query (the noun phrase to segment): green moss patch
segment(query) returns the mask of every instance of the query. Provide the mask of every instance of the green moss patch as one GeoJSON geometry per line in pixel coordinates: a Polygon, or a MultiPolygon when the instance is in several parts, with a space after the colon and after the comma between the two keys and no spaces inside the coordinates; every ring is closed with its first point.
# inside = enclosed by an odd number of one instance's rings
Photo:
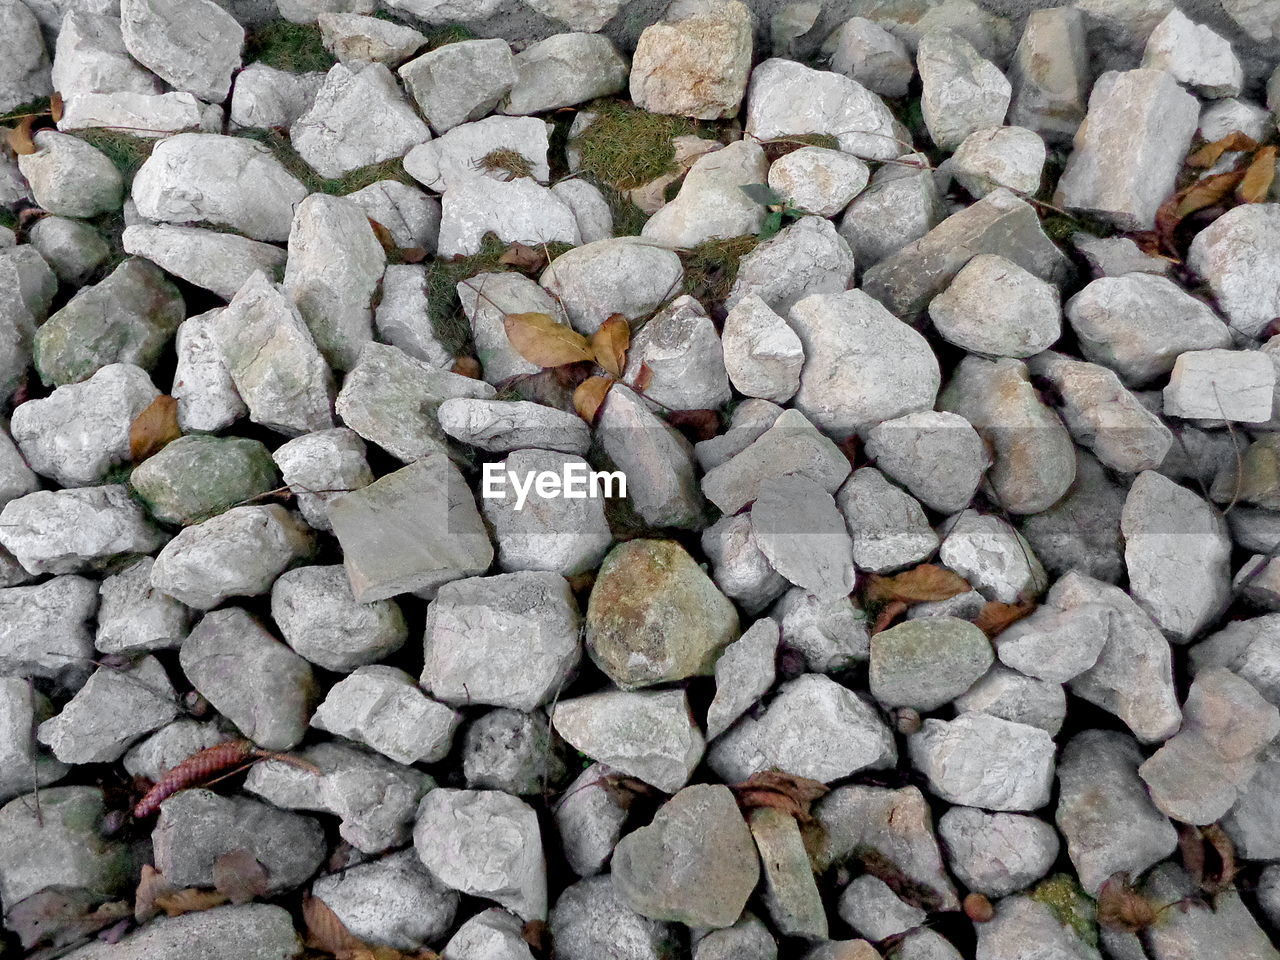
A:
{"type": "Polygon", "coordinates": [[[1095,902],[1085,895],[1076,880],[1067,874],[1056,874],[1038,885],[1030,894],[1031,899],[1047,906],[1064,926],[1071,928],[1080,940],[1095,948],[1098,943],[1095,902]]]}
{"type": "Polygon", "coordinates": [[[762,239],[754,234],[737,237],[707,241],[680,254],[685,271],[683,292],[692,296],[704,304],[719,303],[726,298],[737,276],[741,259],[755,249],[762,239]]]}
{"type": "Polygon", "coordinates": [[[277,69],[298,73],[328,70],[338,61],[324,48],[319,27],[309,24],[299,24],[283,19],[276,19],[265,23],[249,32],[245,40],[244,63],[259,62],[277,69]]]}
{"type": "Polygon", "coordinates": [[[581,158],[580,171],[595,181],[625,191],[645,184],[664,174],[676,171],[674,137],[697,133],[698,125],[686,118],[654,114],[620,100],[599,100],[583,107],[584,111],[595,114],[595,118],[574,142],[581,158]]]}

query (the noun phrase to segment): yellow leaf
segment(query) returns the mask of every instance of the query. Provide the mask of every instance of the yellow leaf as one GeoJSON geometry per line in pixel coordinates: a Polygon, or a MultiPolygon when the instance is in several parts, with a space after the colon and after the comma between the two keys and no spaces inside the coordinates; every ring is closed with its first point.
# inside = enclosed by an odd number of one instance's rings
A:
{"type": "Polygon", "coordinates": [[[608,317],[594,333],[591,338],[591,345],[597,364],[615,377],[621,377],[630,341],[630,327],[626,317],[618,312],[608,317]]]}
{"type": "Polygon", "coordinates": [[[1247,170],[1238,188],[1238,197],[1244,203],[1261,203],[1266,201],[1277,171],[1277,146],[1269,145],[1258,151],[1247,170]]]}
{"type": "Polygon", "coordinates": [[[35,115],[28,115],[21,118],[17,127],[8,130],[6,136],[10,147],[17,155],[28,155],[33,154],[38,150],[33,139],[32,131],[35,119],[35,115]]]}
{"type": "Polygon", "coordinates": [[[504,325],[509,342],[523,358],[541,367],[555,367],[574,362],[593,360],[593,355],[587,339],[567,325],[560,323],[548,314],[532,312],[504,315],[504,325]]]}
{"type": "Polygon", "coordinates": [[[1197,211],[1214,205],[1227,198],[1241,182],[1244,175],[1242,171],[1233,171],[1203,178],[1182,192],[1174,214],[1179,220],[1197,211]]]}
{"type": "Polygon", "coordinates": [[[907,604],[941,601],[971,589],[970,584],[954,572],[944,567],[932,564],[921,565],[890,577],[872,575],[865,597],[871,601],[900,601],[907,604]]]}
{"type": "Polygon", "coordinates": [[[582,418],[589,424],[593,423],[608,392],[616,381],[612,376],[593,376],[584,381],[574,390],[573,400],[575,409],[582,418]]]}
{"type": "Polygon", "coordinates": [[[160,395],[146,408],[139,415],[130,426],[130,450],[133,461],[138,463],[155,454],[168,443],[182,435],[177,416],[178,408],[177,399],[168,395],[160,395]]]}

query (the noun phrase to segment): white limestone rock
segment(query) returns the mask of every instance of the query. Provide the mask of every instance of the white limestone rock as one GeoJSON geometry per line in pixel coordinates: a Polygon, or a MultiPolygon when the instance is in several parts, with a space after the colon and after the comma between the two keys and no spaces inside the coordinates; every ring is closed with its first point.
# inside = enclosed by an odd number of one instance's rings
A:
{"type": "Polygon", "coordinates": [[[787,201],[790,206],[821,217],[832,217],[841,212],[869,184],[870,170],[865,162],[843,151],[814,146],[802,146],[775,161],[769,168],[768,185],[787,201]]]}
{"type": "Polygon", "coordinates": [[[855,16],[843,22],[830,36],[823,47],[831,47],[830,66],[832,71],[842,74],[859,83],[880,96],[895,97],[905,96],[915,73],[915,65],[903,41],[883,26],[873,20],[855,16]]]}
{"type": "Polygon", "coordinates": [[[684,274],[683,267],[676,253],[652,242],[635,237],[625,236],[585,244],[561,255],[551,262],[540,277],[540,284],[558,299],[575,329],[587,335],[593,333],[612,313],[621,313],[630,320],[645,316],[680,292],[684,274]]]}
{"type": "Polygon", "coordinates": [[[931,138],[940,150],[955,151],[974,131],[1002,125],[1011,99],[1012,89],[1008,80],[996,65],[985,59],[963,37],[948,31],[934,31],[923,36],[918,45],[916,59],[922,83],[921,111],[931,138]]]}
{"type": "Polygon", "coordinates": [[[38,491],[10,501],[0,513],[0,545],[32,575],[73,573],[109,567],[113,561],[153,552],[168,539],[153,523],[141,505],[130,496],[130,489],[124,484],[105,484],[98,486],[52,491],[38,491]]]}
{"type": "Polygon", "coordinates": [[[1039,191],[1046,155],[1045,141],[1035,131],[1019,126],[995,126],[978,129],[967,136],[944,166],[946,171],[975,198],[979,198],[1002,186],[1023,195],[1034,195],[1039,191]]]}
{"type": "Polygon", "coordinates": [[[228,300],[232,299],[250,277],[260,272],[278,280],[283,273],[287,254],[277,246],[228,233],[178,225],[141,223],[126,226],[120,239],[126,253],[149,260],[167,272],[228,300]]]}
{"type": "Polygon", "coordinates": [[[933,298],[929,305],[929,317],[943,338],[972,353],[992,356],[1029,357],[1051,346],[1061,334],[1061,312],[1057,289],[1004,257],[981,253],[972,259],[958,272],[944,292],[933,298]]]}
{"type": "Polygon", "coordinates": [[[697,300],[686,295],[675,300],[646,322],[630,341],[622,381],[635,383],[643,365],[650,371],[650,380],[643,393],[656,410],[687,410],[716,409],[727,403],[731,395],[721,342],[713,323],[697,300]]]}
{"type": "Polygon", "coordinates": [[[124,183],[120,173],[106,154],[79,138],[51,130],[40,130],[33,139],[36,151],[18,156],[18,168],[27,181],[37,204],[54,215],[78,218],[86,218],[119,209],[123,201],[124,183]]]}
{"type": "Polygon", "coordinates": [[[653,113],[682,115],[708,121],[736,115],[745,92],[752,59],[753,23],[750,7],[737,0],[683,0],[668,7],[662,20],[643,29],[637,42],[630,75],[630,97],[637,105],[653,113]]]}
{"type": "Polygon", "coordinates": [[[326,76],[321,72],[294,73],[256,62],[247,66],[237,74],[231,100],[230,119],[232,126],[240,128],[289,128],[310,109],[326,76]]]}
{"type": "Polygon", "coordinates": [[[550,176],[547,158],[548,146],[548,126],[538,118],[493,116],[454,127],[429,142],[414,147],[404,158],[405,171],[433,191],[443,194],[466,179],[484,176],[500,181],[513,179],[512,172],[501,169],[485,169],[484,159],[495,151],[512,151],[528,162],[530,177],[545,184],[550,176]]]}
{"type": "Polygon", "coordinates": [[[853,539],[853,561],[857,568],[877,573],[885,573],[922,562],[938,548],[939,541],[918,501],[887,480],[874,466],[856,469],[836,494],[836,501],[853,539]]]}
{"type": "Polygon", "coordinates": [[[730,310],[724,322],[721,337],[724,355],[724,366],[735,389],[744,395],[784,403],[794,395],[798,388],[804,361],[804,351],[800,339],[787,323],[756,294],[752,293],[739,300],[730,310]]]}
{"type": "Polygon", "coordinates": [[[1152,32],[1147,41],[1141,65],[1145,69],[1166,70],[1179,82],[1192,87],[1207,98],[1235,97],[1240,93],[1244,82],[1243,68],[1229,41],[1205,25],[1195,23],[1175,7],[1152,32]]]}
{"type": "Polygon", "coordinates": [[[452,747],[454,735],[462,719],[457,711],[426,696],[409,674],[390,665],[361,666],[331,687],[311,718],[311,726],[363,744],[401,764],[432,763],[445,759],[452,747]]]}
{"type": "Polygon", "coordinates": [[[629,66],[627,60],[615,47],[609,37],[591,32],[556,33],[526,47],[512,58],[517,77],[500,109],[508,115],[525,115],[547,112],[618,93],[626,86],[629,66]]]}
{"type": "Polygon", "coordinates": [[[317,15],[316,20],[325,49],[334,55],[340,63],[347,64],[358,62],[380,62],[392,67],[412,56],[427,42],[426,36],[409,26],[358,13],[324,11],[317,15]]]}
{"type": "Polygon", "coordinates": [[[343,493],[368,485],[374,478],[366,460],[366,445],[355,432],[345,427],[336,427],[305,434],[282,444],[273,451],[272,455],[285,483],[292,490],[300,512],[314,529],[327,531],[332,529],[327,512],[328,504],[343,493]]]}
{"type": "Polygon", "coordinates": [[[911,736],[908,742],[912,763],[929,779],[931,791],[948,802],[998,811],[1027,811],[1039,809],[1049,802],[1054,772],[1054,744],[1049,734],[1040,729],[979,713],[963,713],[950,721],[927,719],[921,731],[911,736]]]}
{"type": "Polygon", "coordinates": [[[909,492],[926,506],[943,513],[956,513],[969,505],[990,463],[990,456],[981,438],[965,418],[953,413],[920,411],[881,422],[867,433],[866,452],[884,474],[905,486],[909,492]]]}
{"type": "Polygon", "coordinates": [[[769,164],[762,147],[753,140],[740,140],[700,157],[687,173],[676,197],[646,221],[640,235],[653,242],[672,248],[690,248],[711,239],[728,238],[757,232],[764,223],[766,209],[739,189],[744,185],[765,182],[769,164]]]}
{"type": "Polygon", "coordinates": [[[437,252],[443,258],[478,253],[485,234],[492,232],[504,243],[522,243],[532,246],[555,242],[579,243],[581,239],[573,210],[547,188],[526,177],[505,183],[484,177],[473,177],[460,182],[443,197],[441,226],[437,252]]]}
{"type": "MultiPolygon", "coordinates": [[[[1242,205],[1228,212],[1198,233],[1192,242],[1187,264],[1200,276],[1206,279],[1232,327],[1249,337],[1260,337],[1271,321],[1280,314],[1280,203],[1242,205]]],[[[1210,346],[1229,346],[1224,341],[1210,346]]]]}
{"type": "Polygon", "coordinates": [[[424,115],[437,135],[441,135],[459,124],[484,117],[507,95],[516,80],[516,71],[510,47],[504,39],[467,40],[443,45],[403,65],[398,72],[424,115]]]}
{"type": "Polygon", "coordinates": [[[823,217],[806,216],[785,228],[775,236],[760,244],[740,260],[738,274],[726,300],[726,306],[732,307],[743,297],[752,293],[759,295],[771,308],[785,315],[798,302],[812,295],[841,293],[850,287],[854,269],[854,257],[848,243],[839,235],[831,222],[823,217]]]}
{"type": "Polygon", "coordinates": [[[125,128],[141,139],[159,139],[194,130],[215,134],[222,130],[223,113],[220,107],[204,103],[192,94],[184,92],[173,92],[153,94],[126,92],[84,93],[65,101],[63,116],[58,122],[58,129],[65,132],[101,128],[125,128]]]}

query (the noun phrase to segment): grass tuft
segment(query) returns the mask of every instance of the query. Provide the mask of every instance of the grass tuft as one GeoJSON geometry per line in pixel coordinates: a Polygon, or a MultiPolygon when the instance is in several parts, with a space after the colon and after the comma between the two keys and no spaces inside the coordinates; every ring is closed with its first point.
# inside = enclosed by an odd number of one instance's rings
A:
{"type": "Polygon", "coordinates": [[[245,42],[244,63],[259,62],[274,68],[296,73],[319,71],[326,72],[338,61],[324,48],[319,28],[313,24],[299,24],[283,19],[276,19],[267,22],[249,32],[245,42]]]}
{"type": "Polygon", "coordinates": [[[498,148],[489,152],[477,162],[478,168],[487,172],[502,172],[508,175],[507,179],[511,180],[533,176],[533,165],[526,157],[514,149],[506,148],[498,148]]]}
{"type": "Polygon", "coordinates": [[[737,276],[741,259],[752,251],[762,242],[760,237],[755,235],[746,235],[732,238],[710,240],[688,250],[679,252],[685,271],[683,292],[693,297],[706,306],[722,302],[727,296],[737,276]]]}
{"type": "Polygon", "coordinates": [[[105,154],[119,170],[127,185],[131,184],[138,170],[149,157],[158,140],[138,137],[124,131],[102,128],[76,130],[74,135],[93,146],[105,154]]]}
{"type": "Polygon", "coordinates": [[[664,174],[676,171],[674,137],[697,133],[698,126],[687,118],[653,114],[624,101],[614,100],[598,100],[582,107],[583,111],[594,113],[595,118],[574,142],[581,158],[580,171],[595,181],[625,191],[645,184],[664,174]]]}
{"type": "Polygon", "coordinates": [[[447,24],[425,32],[427,43],[418,54],[431,51],[443,46],[454,43],[477,39],[477,35],[464,25],[460,24],[447,24]]]}

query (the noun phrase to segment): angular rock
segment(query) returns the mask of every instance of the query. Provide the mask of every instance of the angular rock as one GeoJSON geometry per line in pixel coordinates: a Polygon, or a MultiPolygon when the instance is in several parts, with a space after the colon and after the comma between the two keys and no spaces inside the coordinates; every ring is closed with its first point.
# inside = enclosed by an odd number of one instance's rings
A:
{"type": "Polygon", "coordinates": [[[770,613],[781,624],[783,650],[802,656],[806,668],[814,672],[834,672],[850,668],[870,657],[867,615],[847,597],[833,602],[825,602],[799,588],[792,588],[783,595],[770,613]]]}
{"type": "Polygon", "coordinates": [[[1065,692],[1060,684],[1031,677],[997,664],[953,702],[957,712],[974,712],[987,714],[1012,722],[1039,728],[1053,736],[1058,734],[1066,717],[1067,707],[1065,692]]]}
{"type": "Polygon", "coordinates": [[[525,115],[550,111],[618,93],[625,87],[628,74],[628,63],[608,37],[596,33],[581,32],[555,34],[528,46],[513,57],[516,79],[500,110],[506,114],[525,115]]]}
{"type": "Polygon", "coordinates": [[[841,216],[838,231],[849,245],[863,272],[926,234],[944,219],[945,213],[932,168],[927,157],[919,153],[902,156],[897,163],[884,165],[874,173],[867,188],[852,201],[841,216]]]}
{"type": "Polygon", "coordinates": [[[418,950],[427,942],[436,942],[451,928],[459,900],[457,893],[442,886],[427,872],[413,850],[403,850],[371,862],[358,864],[340,872],[320,876],[312,884],[312,894],[327,905],[349,931],[364,941],[406,951],[418,950]]]}
{"type": "Polygon", "coordinates": [[[51,77],[53,87],[67,100],[89,93],[130,92],[140,94],[158,94],[163,87],[158,78],[143,67],[130,56],[125,46],[119,17],[82,9],[69,8],[64,13],[55,44],[51,77]]]}
{"type": "Polygon", "coordinates": [[[31,362],[32,342],[38,325],[47,318],[58,283],[56,276],[34,245],[23,245],[0,250],[0,290],[4,290],[0,297],[0,395],[7,399],[25,381],[31,362]]]}
{"type": "Polygon", "coordinates": [[[1110,610],[1105,604],[1085,603],[1064,610],[1054,607],[1055,593],[1051,590],[1047,601],[1029,616],[1009,626],[998,635],[995,646],[1001,662],[1030,676],[1059,683],[1065,683],[1094,665],[1105,646],[1110,628],[1110,610]]]}
{"type": "Polygon", "coordinates": [[[726,368],[735,388],[744,395],[782,402],[791,398],[798,388],[805,353],[799,339],[786,322],[757,295],[753,293],[740,300],[730,311],[724,323],[722,338],[726,368]]]}
{"type": "Polygon", "coordinates": [[[5,802],[29,790],[41,788],[62,779],[70,768],[54,757],[37,741],[35,730],[52,712],[50,700],[35,689],[27,677],[0,677],[0,758],[4,762],[3,773],[0,777],[0,801],[5,802]]]}
{"type": "Polygon", "coordinates": [[[122,0],[120,11],[122,36],[126,47],[131,55],[177,90],[191,93],[214,104],[225,100],[230,88],[232,75],[240,65],[245,31],[232,15],[212,0],[122,0]]]}
{"type": "Polygon", "coordinates": [[[540,795],[559,789],[567,779],[562,742],[554,738],[550,730],[546,714],[541,711],[531,713],[498,707],[482,715],[468,726],[462,746],[462,770],[467,786],[472,789],[491,789],[518,796],[540,795]]]}
{"type": "MultiPolygon", "coordinates": [[[[1243,206],[1227,212],[1195,236],[1188,257],[1188,265],[1200,276],[1207,280],[1219,306],[1227,316],[1232,327],[1249,337],[1261,336],[1273,318],[1280,313],[1280,272],[1276,267],[1276,257],[1280,249],[1280,204],[1269,203],[1243,206]]],[[[1227,343],[1216,343],[1209,346],[1227,346],[1227,343]]]]}
{"type": "Polygon", "coordinates": [[[20,0],[7,0],[0,8],[0,22],[3,26],[4,43],[0,50],[0,63],[5,64],[0,71],[0,110],[8,111],[52,92],[49,60],[39,23],[29,7],[20,0]]]}
{"type": "Polygon", "coordinates": [[[485,235],[492,232],[504,243],[521,243],[532,246],[558,242],[577,245],[581,238],[573,211],[545,187],[528,178],[503,182],[475,176],[460,182],[443,197],[438,253],[442,258],[479,253],[485,235]]]}
{"type": "Polygon", "coordinates": [[[929,303],[930,320],[943,338],[969,352],[983,355],[1025,358],[1041,352],[1059,338],[1061,331],[1060,309],[1057,289],[1004,257],[982,253],[968,262],[955,276],[945,290],[929,303]]]}
{"type": "Polygon", "coordinates": [[[552,912],[550,929],[560,955],[566,960],[592,960],[613,951],[617,953],[620,944],[625,944],[627,952],[619,955],[619,960],[658,960],[671,955],[677,948],[676,927],[640,915],[630,908],[617,889],[610,875],[583,879],[566,889],[559,897],[552,912]]]}
{"type": "Polygon", "coordinates": [[[235,906],[228,905],[171,919],[161,918],[144,926],[115,945],[97,941],[68,955],[75,960],[147,960],[151,957],[175,955],[191,949],[193,944],[200,944],[203,957],[209,960],[280,960],[295,954],[301,947],[290,913],[280,907],[260,902],[235,906]]]}
{"type": "MultiPolygon", "coordinates": [[[[1280,954],[1235,891],[1226,891],[1213,910],[1198,905],[1190,907],[1167,924],[1162,924],[1145,937],[1151,956],[1158,960],[1174,960],[1181,955],[1199,955],[1205,951],[1225,950],[1228,955],[1255,960],[1275,960],[1280,954]]],[[[1156,867],[1141,890],[1155,903],[1171,902],[1188,895],[1196,883],[1175,863],[1166,863],[1156,867]]]]}
{"type": "Polygon", "coordinates": [[[921,712],[929,712],[953,700],[984,675],[994,660],[990,642],[982,632],[971,623],[951,617],[930,617],[904,622],[871,636],[869,684],[872,694],[883,707],[910,707],[921,712]]]}
{"type": "Polygon", "coordinates": [[[236,75],[230,110],[230,120],[233,128],[289,128],[311,107],[325,78],[324,72],[295,73],[277,69],[259,61],[248,65],[236,75]]]}
{"type": "Polygon", "coordinates": [[[178,438],[136,467],[130,475],[130,484],[156,518],[164,522],[183,525],[199,522],[245,501],[249,501],[277,488],[279,484],[271,454],[261,442],[245,438],[192,435],[178,438]]]}
{"type": "Polygon", "coordinates": [[[1070,143],[1085,116],[1090,78],[1085,16],[1080,8],[1065,6],[1030,11],[1008,72],[1012,87],[1012,100],[1008,115],[1009,122],[1033,130],[1055,145],[1070,143]]]}
{"type": "Polygon", "coordinates": [[[832,48],[830,68],[861,84],[880,96],[896,97],[905,96],[915,73],[915,65],[902,40],[873,20],[855,16],[843,22],[829,37],[824,45],[832,48]]]}
{"type": "MultiPolygon", "coordinates": [[[[1101,954],[1077,933],[1077,929],[1066,924],[1055,910],[1032,894],[1007,897],[998,904],[995,915],[990,922],[978,926],[978,949],[986,960],[1011,960],[1021,954],[1029,942],[1035,944],[1037,951],[1047,960],[1100,960],[1101,954]]],[[[1091,919],[1088,929],[1093,929],[1091,919]]]]}
{"type": "Polygon", "coordinates": [[[1025,888],[1048,873],[1058,855],[1059,839],[1052,826],[1034,817],[1005,813],[989,813],[969,807],[952,807],[938,821],[938,832],[948,852],[948,864],[967,889],[991,896],[1002,897],[1025,888]]]}
{"type": "Polygon", "coordinates": [[[410,57],[428,41],[422,33],[406,25],[356,13],[338,12],[321,12],[316,19],[325,48],[342,63],[349,64],[359,61],[384,63],[393,66],[410,57]]]}
{"type": "Polygon", "coordinates": [[[937,549],[939,541],[919,503],[906,493],[891,483],[875,467],[857,469],[836,495],[836,500],[853,540],[853,561],[858,569],[881,573],[901,568],[922,561],[937,549]]]}
{"type": "Polygon", "coordinates": [[[212,334],[213,322],[224,308],[216,309],[188,318],[179,325],[175,338],[177,360],[170,392],[178,402],[178,424],[184,432],[214,432],[225,428],[249,412],[237,390],[212,334]]]}
{"type": "Polygon", "coordinates": [[[749,294],[756,293],[774,310],[786,314],[799,301],[814,294],[839,294],[849,288],[853,276],[854,258],[848,243],[837,232],[832,223],[821,217],[805,216],[755,248],[740,260],[738,274],[726,300],[726,306],[732,307],[749,294]]]}
{"type": "Polygon", "coordinates": [[[610,314],[621,313],[629,319],[644,317],[680,291],[684,271],[676,253],[636,237],[619,237],[614,239],[597,241],[566,252],[551,262],[540,278],[541,285],[560,300],[575,330],[590,335],[610,314]]]}
{"type": "Polygon", "coordinates": [[[442,403],[436,413],[445,433],[465,444],[490,452],[503,452],[533,448],[580,456],[586,454],[590,446],[590,429],[581,418],[562,410],[532,402],[488,400],[473,398],[453,398],[442,403]]]}
{"type": "Polygon", "coordinates": [[[1168,416],[1189,419],[1225,420],[1247,423],[1259,423],[1272,419],[1276,371],[1270,358],[1258,351],[1214,349],[1184,352],[1175,363],[1169,383],[1164,389],[1164,413],[1168,416]]]}
{"type": "Polygon", "coordinates": [[[1280,757],[1274,745],[1268,745],[1260,754],[1255,772],[1247,782],[1239,787],[1239,798],[1222,822],[1223,828],[1242,855],[1250,859],[1275,859],[1277,855],[1277,809],[1274,801],[1280,757]]]}
{"type": "Polygon", "coordinates": [[[359,668],[332,687],[312,718],[312,726],[364,744],[401,764],[430,763],[444,759],[451,747],[454,733],[461,719],[455,711],[425,696],[410,676],[394,667],[374,665],[359,668]]]}
{"type": "Polygon", "coordinates": [[[702,156],[690,168],[675,198],[665,205],[646,222],[640,234],[643,238],[670,248],[690,248],[713,239],[730,238],[757,232],[763,224],[767,210],[740,189],[744,185],[765,182],[769,164],[762,147],[753,140],[741,140],[702,156]]]}
{"type": "Polygon", "coordinates": [[[287,253],[275,246],[232,234],[178,225],[141,223],[126,227],[121,241],[126,252],[150,261],[173,275],[230,300],[253,274],[261,272],[277,280],[283,273],[287,253]]]}
{"type": "Polygon", "coordinates": [[[693,960],[777,960],[777,945],[768,928],[747,910],[741,920],[729,927],[711,931],[697,941],[693,948],[693,960]]]}
{"type": "Polygon", "coordinates": [[[111,258],[111,250],[101,233],[89,224],[67,218],[50,216],[38,220],[27,233],[28,241],[52,269],[58,280],[72,287],[84,286],[111,258]]]}
{"type": "MultiPolygon", "coordinates": [[[[439,202],[422,191],[399,180],[378,180],[361,189],[345,195],[347,199],[359,204],[370,218],[385,227],[397,245],[403,248],[420,247],[428,252],[435,251],[441,217],[439,202]]],[[[387,298],[386,287],[392,272],[398,268],[403,273],[405,267],[419,265],[400,264],[390,267],[384,281],[383,301],[387,298]]]]}
{"type": "Polygon", "coordinates": [[[753,539],[772,567],[791,583],[804,588],[822,600],[832,601],[849,595],[855,582],[852,540],[834,501],[823,488],[804,476],[784,476],[766,480],[761,483],[751,514],[753,539]]]}
{"type": "Polygon", "coordinates": [[[572,210],[577,221],[583,244],[612,238],[614,234],[613,214],[603,192],[593,184],[585,180],[571,179],[552,184],[552,192],[572,210]]]}
{"type": "Polygon", "coordinates": [[[981,438],[966,419],[956,414],[930,411],[920,411],[881,422],[867,433],[866,452],[881,471],[901,483],[926,506],[943,513],[952,513],[964,509],[971,501],[990,463],[990,457],[981,438]]]}
{"type": "Polygon", "coordinates": [[[31,575],[60,574],[107,568],[115,561],[135,555],[151,553],[164,544],[166,537],[150,520],[141,505],[131,498],[127,486],[120,484],[107,484],[88,488],[56,491],[40,491],[11,501],[0,513],[0,543],[31,575]]]}
{"type": "Polygon", "coordinates": [[[589,876],[600,873],[621,836],[628,817],[626,806],[606,788],[609,776],[616,776],[617,772],[603,764],[593,762],[563,792],[552,811],[555,819],[563,852],[571,869],[579,876],[589,876]]]}
{"type": "Polygon", "coordinates": [[[928,778],[931,791],[948,802],[1000,811],[1036,810],[1049,802],[1054,768],[1054,745],[1049,735],[1043,730],[980,713],[964,713],[949,721],[926,719],[922,731],[911,736],[908,742],[912,763],[928,778]]]}
{"type": "Polygon", "coordinates": [[[630,98],[639,106],[653,113],[682,115],[708,121],[736,115],[745,92],[751,65],[753,24],[751,11],[746,4],[732,0],[687,0],[667,10],[663,20],[645,28],[637,41],[630,77],[630,98]]]}
{"type": "Polygon", "coordinates": [[[778,405],[763,399],[750,398],[736,404],[729,414],[728,429],[722,434],[694,444],[694,452],[700,466],[705,472],[723,464],[743,450],[762,435],[785,412],[778,405]]]}
{"type": "Polygon", "coordinates": [[[1165,70],[1177,81],[1193,88],[1207,98],[1235,97],[1240,93],[1244,82],[1243,67],[1234,53],[1230,42],[1205,25],[1195,23],[1175,7],[1156,27],[1148,38],[1141,65],[1144,69],[1165,70]]]}
{"type": "Polygon", "coordinates": [[[691,296],[681,296],[645,323],[632,339],[623,373],[623,382],[635,382],[643,366],[651,372],[643,395],[660,409],[683,410],[716,409],[727,403],[731,395],[724,361],[721,341],[712,322],[700,304],[691,296]]]}
{"type": "Polygon", "coordinates": [[[124,184],[120,173],[110,159],[101,151],[79,138],[49,130],[41,130],[33,139],[36,151],[18,156],[18,168],[26,179],[39,206],[57,216],[85,218],[120,209],[123,200],[124,184]]]}
{"type": "Polygon", "coordinates": [[[544,184],[550,177],[547,162],[548,136],[546,123],[536,118],[492,116],[455,127],[430,142],[419,144],[404,158],[405,170],[432,191],[444,193],[468,179],[482,176],[499,181],[513,180],[514,169],[487,168],[485,158],[497,151],[512,151],[528,163],[528,176],[544,184]]]}
{"type": "Polygon", "coordinates": [[[81,94],[65,101],[63,117],[58,123],[59,131],[71,131],[126,127],[141,139],[159,139],[195,130],[210,134],[218,133],[222,129],[223,115],[221,108],[203,102],[190,93],[176,92],[153,94],[119,92],[81,94]]]}
{"type": "Polygon", "coordinates": [[[775,675],[775,660],[778,648],[779,630],[776,621],[763,617],[750,627],[740,638],[729,645],[715,664],[716,694],[706,713],[707,739],[714,739],[726,730],[772,687],[775,675]]]}
{"type": "Polygon", "coordinates": [[[854,878],[845,888],[838,901],[837,910],[843,920],[860,935],[876,940],[892,937],[923,924],[927,915],[925,911],[901,900],[885,882],[868,872],[854,878]]]}
{"type": "Polygon", "coordinates": [[[373,475],[367,464],[365,445],[356,433],[346,428],[334,428],[303,435],[276,447],[273,456],[286,484],[291,487],[301,514],[314,529],[332,530],[327,513],[328,503],[341,494],[367,485],[373,481],[373,475]]]}
{"type": "Polygon", "coordinates": [[[948,520],[939,555],[942,563],[959,574],[989,599],[1004,603],[1015,603],[1022,599],[1038,595],[1047,585],[1047,576],[1028,544],[1010,525],[999,517],[980,514],[970,509],[948,520]]]}
{"type": "Polygon", "coordinates": [[[934,31],[923,36],[918,45],[916,59],[922,83],[921,111],[931,138],[939,149],[952,152],[975,131],[1003,124],[1012,93],[1010,83],[995,65],[981,56],[966,39],[948,31],[934,31]]]}
{"type": "Polygon", "coordinates": [[[870,177],[870,170],[863,161],[841,151],[814,146],[803,146],[780,158],[769,167],[768,185],[788,201],[789,205],[821,217],[831,217],[842,211],[867,185],[870,177]]]}
{"type": "Polygon", "coordinates": [[[216,720],[204,723],[191,719],[177,719],[144,739],[127,751],[122,763],[129,774],[157,782],[170,770],[195,752],[233,739],[232,734],[223,731],[216,720]]]}
{"type": "Polygon", "coordinates": [[[394,601],[384,599],[363,604],[354,599],[342,565],[298,567],[279,576],[271,587],[271,615],[290,647],[308,660],[328,670],[346,672],[386,657],[403,645],[408,633],[402,613],[394,601]]]}
{"type": "Polygon", "coordinates": [[[749,515],[740,514],[722,518],[704,530],[701,539],[702,548],[710,563],[712,578],[723,593],[735,601],[746,613],[756,614],[789,588],[787,581],[776,573],[754,541],[749,515]]]}
{"type": "Polygon", "coordinates": [[[965,138],[952,157],[944,165],[945,170],[976,199],[981,197],[1002,186],[1020,194],[1033,194],[1039,191],[1046,154],[1045,141],[1035,132],[1019,126],[998,126],[978,129],[965,138]]]}
{"type": "Polygon", "coordinates": [[[570,322],[566,309],[553,295],[523,274],[512,272],[484,272],[459,282],[456,288],[460,303],[470,326],[474,348],[488,382],[496,384],[513,377],[533,377],[543,370],[525,358],[513,347],[506,332],[505,319],[506,315],[530,312],[547,314],[562,324],[570,322]]]}
{"type": "MultiPolygon", "coordinates": [[[[421,264],[394,264],[388,266],[383,276],[381,297],[374,310],[374,327],[377,339],[395,346],[413,358],[439,368],[450,368],[454,361],[453,353],[437,336],[430,319],[425,266],[421,264]]],[[[434,232],[431,238],[431,246],[434,247],[434,232]]]]}
{"type": "Polygon", "coordinates": [[[485,39],[445,44],[405,64],[397,71],[438,136],[459,124],[485,116],[506,96],[516,81],[515,63],[508,43],[501,39],[485,39]]]}

